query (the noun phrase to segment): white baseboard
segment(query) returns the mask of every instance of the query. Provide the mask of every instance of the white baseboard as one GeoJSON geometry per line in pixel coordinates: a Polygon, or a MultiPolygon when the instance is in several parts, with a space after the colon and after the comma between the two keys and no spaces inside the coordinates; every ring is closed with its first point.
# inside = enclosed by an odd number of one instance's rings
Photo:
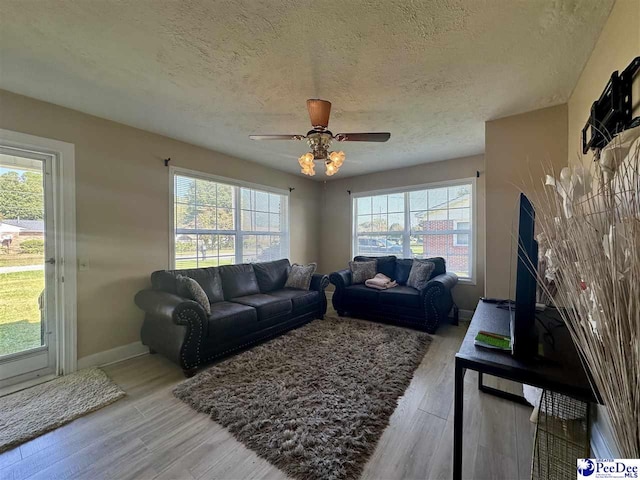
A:
{"type": "Polygon", "coordinates": [[[98,366],[103,366],[146,354],[149,352],[148,348],[139,341],[125,345],[83,357],[78,360],[78,369],[81,369],[98,366]]]}

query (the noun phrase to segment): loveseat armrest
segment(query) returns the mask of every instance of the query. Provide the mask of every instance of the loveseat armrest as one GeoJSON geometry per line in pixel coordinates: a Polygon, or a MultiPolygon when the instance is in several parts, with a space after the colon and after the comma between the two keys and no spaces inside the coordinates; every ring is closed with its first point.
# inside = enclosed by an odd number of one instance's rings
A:
{"type": "Polygon", "coordinates": [[[425,287],[427,290],[431,285],[431,287],[437,284],[439,284],[446,288],[450,290],[458,283],[458,277],[455,273],[451,272],[447,272],[443,274],[438,275],[430,280],[425,287]]]}
{"type": "Polygon", "coordinates": [[[452,272],[447,272],[431,279],[420,292],[423,305],[425,310],[426,322],[426,328],[429,333],[434,333],[441,321],[446,318],[453,305],[453,300],[451,292],[452,288],[458,283],[458,276],[452,272]]]}
{"type": "Polygon", "coordinates": [[[318,291],[323,292],[329,284],[329,276],[322,274],[314,274],[311,279],[310,290],[318,291]]]}
{"type": "Polygon", "coordinates": [[[343,289],[351,285],[352,281],[352,277],[350,269],[345,269],[339,271],[333,272],[329,275],[329,279],[332,284],[335,285],[336,289],[343,289]]]}

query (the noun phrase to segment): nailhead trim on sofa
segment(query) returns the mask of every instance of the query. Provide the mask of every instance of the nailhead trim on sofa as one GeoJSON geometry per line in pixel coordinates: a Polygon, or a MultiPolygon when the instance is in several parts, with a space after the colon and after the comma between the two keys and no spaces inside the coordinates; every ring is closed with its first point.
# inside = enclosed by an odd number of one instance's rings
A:
{"type": "Polygon", "coordinates": [[[186,325],[188,332],[187,337],[182,346],[181,353],[182,368],[185,369],[196,368],[199,364],[200,352],[200,348],[203,335],[202,321],[199,314],[193,309],[187,308],[180,311],[177,315],[177,324],[186,325]],[[195,340],[195,354],[196,360],[194,364],[191,364],[187,359],[186,352],[192,351],[191,342],[195,340]],[[194,330],[198,330],[196,335],[194,337],[194,330]]]}

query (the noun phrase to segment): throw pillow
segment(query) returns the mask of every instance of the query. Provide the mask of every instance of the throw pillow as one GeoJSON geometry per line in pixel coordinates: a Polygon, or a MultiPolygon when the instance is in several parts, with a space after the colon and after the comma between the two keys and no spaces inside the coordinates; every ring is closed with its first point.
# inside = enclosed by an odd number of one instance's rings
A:
{"type": "Polygon", "coordinates": [[[372,278],[376,276],[377,270],[377,263],[374,259],[373,261],[365,261],[361,262],[355,261],[349,262],[349,266],[352,274],[352,284],[362,284],[367,280],[372,278]]]}
{"type": "Polygon", "coordinates": [[[315,272],[317,267],[317,263],[311,263],[308,265],[293,264],[290,270],[285,284],[285,288],[290,288],[304,290],[309,290],[312,277],[315,272]]]}
{"type": "Polygon", "coordinates": [[[189,277],[182,275],[176,275],[177,289],[177,294],[180,296],[194,301],[201,305],[208,316],[211,314],[211,306],[208,297],[199,283],[195,280],[189,277]]]}
{"type": "Polygon", "coordinates": [[[426,285],[432,273],[436,266],[434,262],[414,259],[406,285],[415,289],[422,290],[426,285]]]}

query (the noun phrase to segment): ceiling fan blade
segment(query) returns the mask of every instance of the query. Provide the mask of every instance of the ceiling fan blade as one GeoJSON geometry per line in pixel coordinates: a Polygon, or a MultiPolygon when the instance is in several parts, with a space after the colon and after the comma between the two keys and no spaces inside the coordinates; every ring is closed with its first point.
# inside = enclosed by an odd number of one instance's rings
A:
{"type": "Polygon", "coordinates": [[[249,138],[253,140],[301,140],[306,137],[303,135],[279,135],[249,135],[249,138]]]}
{"type": "Polygon", "coordinates": [[[375,133],[342,133],[336,134],[334,138],[338,141],[351,141],[374,142],[385,142],[389,140],[391,134],[388,132],[377,132],[375,133]]]}
{"type": "Polygon", "coordinates": [[[331,108],[331,102],[325,100],[315,99],[307,99],[307,107],[312,126],[314,127],[321,126],[326,128],[328,126],[331,108]]]}

